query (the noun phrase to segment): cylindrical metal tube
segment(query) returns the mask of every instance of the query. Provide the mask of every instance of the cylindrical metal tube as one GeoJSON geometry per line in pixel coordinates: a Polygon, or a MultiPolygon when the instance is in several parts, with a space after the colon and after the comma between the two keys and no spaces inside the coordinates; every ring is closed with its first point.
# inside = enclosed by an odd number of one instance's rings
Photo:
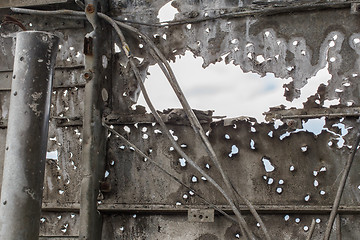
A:
{"type": "Polygon", "coordinates": [[[13,240],[38,240],[40,219],[47,144],[51,96],[53,75],[59,38],[46,32],[32,31],[25,31],[17,34],[14,65],[6,143],[0,207],[0,239],[13,240]]]}

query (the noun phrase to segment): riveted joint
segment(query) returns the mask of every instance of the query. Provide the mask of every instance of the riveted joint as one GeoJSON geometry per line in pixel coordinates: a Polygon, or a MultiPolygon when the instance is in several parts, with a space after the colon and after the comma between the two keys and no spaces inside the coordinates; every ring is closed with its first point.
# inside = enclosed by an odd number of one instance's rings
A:
{"type": "Polygon", "coordinates": [[[84,73],[83,76],[86,81],[90,81],[93,77],[93,73],[90,71],[88,71],[84,73]]]}
{"type": "Polygon", "coordinates": [[[95,12],[95,8],[93,4],[87,4],[86,9],[85,7],[86,12],[91,14],[95,12]]]}

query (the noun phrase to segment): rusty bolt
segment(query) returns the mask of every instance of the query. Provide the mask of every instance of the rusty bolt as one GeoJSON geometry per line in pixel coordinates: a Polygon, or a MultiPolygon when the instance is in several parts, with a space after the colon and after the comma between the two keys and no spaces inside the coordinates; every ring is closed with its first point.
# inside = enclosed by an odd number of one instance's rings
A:
{"type": "Polygon", "coordinates": [[[83,76],[84,76],[85,80],[86,80],[88,81],[92,79],[93,75],[91,72],[85,72],[83,76]]]}
{"type": "Polygon", "coordinates": [[[92,4],[88,4],[86,7],[86,12],[90,13],[94,13],[95,11],[94,5],[92,4]]]}

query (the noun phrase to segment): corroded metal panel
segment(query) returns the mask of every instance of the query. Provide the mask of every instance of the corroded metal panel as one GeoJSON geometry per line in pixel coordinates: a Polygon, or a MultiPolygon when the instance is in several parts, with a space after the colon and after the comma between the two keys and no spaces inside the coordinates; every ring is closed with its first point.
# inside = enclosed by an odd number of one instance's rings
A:
{"type": "Polygon", "coordinates": [[[41,233],[40,235],[40,239],[54,239],[54,237],[58,237],[62,239],[68,239],[65,237],[69,237],[69,239],[73,239],[74,237],[78,236],[79,214],[76,212],[43,212],[40,219],[40,229],[41,233]]]}
{"type": "MultiPolygon", "coordinates": [[[[84,22],[81,20],[58,19],[58,21],[54,22],[54,18],[44,17],[15,16],[14,16],[16,18],[26,26],[27,30],[33,30],[54,31],[55,34],[60,37],[59,46],[59,51],[57,55],[57,60],[56,67],[70,67],[83,66],[83,56],[82,52],[83,48],[82,38],[87,33],[84,29],[84,22]]],[[[12,71],[15,46],[15,32],[22,30],[12,25],[5,25],[2,27],[3,31],[0,38],[0,63],[0,71],[12,71]]]]}
{"type": "MultiPolygon", "coordinates": [[[[179,11],[174,20],[190,19],[191,23],[171,25],[164,27],[133,24],[151,38],[170,61],[189,50],[204,59],[204,67],[222,60],[240,66],[244,72],[255,72],[263,76],[267,73],[274,73],[276,77],[292,80],[283,90],[288,100],[297,98],[302,88],[321,70],[327,70],[331,75],[325,85],[319,87],[318,93],[309,98],[303,109],[295,111],[280,107],[270,110],[268,120],[283,119],[283,126],[269,122],[260,124],[248,118],[228,119],[204,125],[224,169],[236,188],[253,203],[260,213],[271,234],[279,239],[303,239],[307,236],[312,219],[320,219],[315,228],[314,239],[320,239],[332,205],[342,169],[359,128],[357,124],[359,100],[358,90],[360,29],[358,24],[360,15],[351,15],[350,8],[351,1],[230,1],[226,0],[206,1],[172,1],[173,6],[179,11]],[[315,121],[320,122],[322,132],[315,134],[308,131],[305,119],[291,116],[317,114],[315,121]],[[338,99],[340,103],[336,109],[324,108],[324,101],[338,99]],[[298,11],[300,6],[312,3],[320,5],[298,11]],[[325,111],[341,116],[320,118],[325,111]],[[242,17],[231,17],[231,13],[240,13],[242,17]],[[295,7],[294,11],[282,9],[290,6],[295,7]],[[262,16],[256,13],[260,10],[267,13],[262,16]]],[[[186,216],[189,209],[207,209],[208,205],[195,195],[200,195],[220,208],[229,211],[229,206],[220,194],[173,150],[157,124],[138,107],[137,112],[131,109],[139,94],[137,85],[122,52],[115,51],[115,61],[102,63],[113,68],[111,101],[105,112],[114,127],[173,175],[190,186],[190,190],[175,181],[137,154],[112,134],[107,137],[107,165],[98,199],[99,209],[104,215],[103,239],[243,239],[237,225],[216,214],[214,223],[189,223],[186,216]]],[[[88,32],[81,20],[68,20],[22,15],[15,15],[28,29],[51,30],[63,37],[58,55],[53,96],[46,169],[42,223],[40,239],[74,239],[78,234],[78,217],[81,168],[80,164],[84,102],[84,80],[81,76],[84,62],[82,57],[83,37],[88,32]]],[[[0,41],[0,101],[1,105],[0,142],[0,169],[3,158],[12,70],[14,32],[20,30],[13,26],[4,26],[0,41]]],[[[358,222],[360,193],[359,161],[356,157],[340,206],[342,235],[344,239],[355,239],[359,235],[358,222]]],[[[112,0],[111,13],[121,19],[159,25],[158,12],[168,1],[134,1],[112,0]]],[[[220,176],[188,124],[180,118],[180,124],[166,123],[184,150],[207,172],[221,184],[220,176]]],[[[125,34],[133,54],[144,61],[137,63],[143,78],[154,61],[139,38],[126,32],[125,34]]],[[[262,238],[262,234],[244,204],[240,202],[240,208],[257,236],[262,238]]]]}
{"type": "Polygon", "coordinates": [[[77,126],[73,127],[69,126],[70,127],[56,128],[56,122],[52,120],[50,126],[48,148],[48,153],[52,153],[52,157],[47,159],[46,164],[46,176],[44,180],[44,191],[43,202],[47,204],[56,202],[60,207],[69,203],[78,203],[80,196],[80,184],[81,180],[80,175],[81,168],[80,164],[81,150],[81,144],[82,140],[81,133],[82,129],[77,126]]]}
{"type": "MultiPolygon", "coordinates": [[[[205,240],[227,240],[246,239],[241,233],[237,225],[228,221],[222,217],[216,216],[214,223],[200,223],[188,222],[185,215],[153,215],[151,216],[139,214],[123,214],[119,215],[107,215],[104,220],[103,239],[119,239],[124,240],[131,239],[135,240],[146,239],[152,240],[161,239],[171,239],[178,240],[182,239],[205,240]]],[[[306,239],[313,218],[317,221],[312,239],[321,239],[322,229],[326,224],[327,216],[319,215],[305,215],[297,214],[271,215],[272,214],[263,216],[265,224],[270,225],[269,230],[272,236],[277,236],[273,239],[296,240],[306,239]]],[[[341,226],[343,239],[356,239],[360,231],[356,224],[360,220],[352,215],[341,215],[341,226]],[[355,223],[350,232],[349,228],[349,222],[355,223]]],[[[258,239],[264,239],[260,229],[255,225],[257,224],[250,216],[246,215],[245,218],[254,228],[254,232],[258,239]]],[[[335,240],[337,228],[334,228],[331,240],[335,240]]]]}
{"type": "MultiPolygon", "coordinates": [[[[214,147],[223,167],[236,188],[255,205],[279,207],[283,205],[304,206],[304,211],[308,206],[312,209],[322,206],[330,206],[334,200],[337,187],[334,177],[341,173],[351,145],[358,127],[355,121],[349,120],[341,122],[347,127],[354,127],[344,138],[337,133],[341,130],[335,125],[337,121],[328,120],[321,135],[316,135],[303,129],[295,133],[286,125],[276,129],[271,124],[260,124],[250,120],[234,120],[213,123],[209,131],[209,138],[214,147]]],[[[111,136],[109,142],[108,165],[108,176],[112,189],[110,193],[104,193],[104,204],[128,204],[141,204],[145,206],[152,202],[156,209],[156,204],[172,206],[177,208],[181,205],[204,204],[201,200],[189,194],[189,190],[174,181],[161,171],[139,156],[130,148],[124,144],[115,136],[111,136]]],[[[168,141],[160,132],[158,125],[146,124],[136,124],[136,127],[129,125],[114,127],[120,132],[126,136],[159,164],[201,194],[212,203],[222,205],[227,204],[220,194],[175,152],[168,141]]],[[[168,125],[186,152],[206,171],[215,179],[220,180],[220,175],[207,156],[203,148],[194,135],[190,127],[184,126],[168,125]]],[[[343,196],[342,204],[355,207],[360,199],[360,192],[358,188],[360,184],[359,175],[356,171],[352,171],[349,177],[348,183],[343,196]]],[[[360,163],[356,161],[353,166],[355,170],[360,163]]]]}
{"type": "MultiPolygon", "coordinates": [[[[75,87],[79,88],[84,87],[85,83],[85,80],[81,77],[82,71],[83,66],[77,66],[79,67],[69,68],[59,68],[55,70],[54,77],[54,82],[53,89],[70,88],[75,88],[75,87]]],[[[12,73],[11,71],[3,71],[5,72],[0,72],[0,91],[8,91],[11,89],[12,73]]]]}
{"type": "MultiPolygon", "coordinates": [[[[179,11],[174,20],[187,19],[186,14],[193,12],[197,13],[193,23],[172,26],[171,24],[166,28],[156,28],[138,25],[142,32],[146,32],[169,59],[175,60],[175,56],[183,54],[188,50],[204,59],[203,67],[207,67],[212,63],[223,61],[239,65],[244,72],[256,72],[263,76],[267,73],[274,73],[276,77],[293,79],[285,88],[285,94],[289,101],[299,97],[301,88],[305,86],[310,78],[316,75],[319,70],[327,68],[332,76],[327,85],[319,89],[318,96],[312,97],[307,105],[313,107],[323,106],[324,100],[341,99],[340,104],[345,107],[349,101],[355,104],[359,103],[358,95],[355,89],[347,86],[355,85],[358,77],[358,42],[360,29],[357,23],[359,16],[351,14],[349,8],[339,9],[334,10],[330,9],[319,11],[295,11],[290,14],[279,14],[268,16],[258,16],[254,14],[238,18],[226,17],[226,13],[230,12],[231,6],[221,1],[209,1],[199,4],[192,1],[184,1],[173,4],[179,11]],[[213,20],[201,21],[197,18],[211,18],[213,14],[220,17],[213,20]],[[212,10],[215,5],[224,11],[217,13],[212,10]]],[[[121,8],[123,13],[121,18],[139,22],[158,23],[157,12],[162,4],[155,3],[151,4],[153,12],[148,10],[148,6],[144,2],[144,5],[136,5],[137,12],[143,13],[136,15],[128,13],[121,8]]],[[[135,38],[131,47],[138,55],[151,61],[144,50],[138,48],[139,42],[135,38]]],[[[129,11],[136,7],[129,3],[129,11]]]]}

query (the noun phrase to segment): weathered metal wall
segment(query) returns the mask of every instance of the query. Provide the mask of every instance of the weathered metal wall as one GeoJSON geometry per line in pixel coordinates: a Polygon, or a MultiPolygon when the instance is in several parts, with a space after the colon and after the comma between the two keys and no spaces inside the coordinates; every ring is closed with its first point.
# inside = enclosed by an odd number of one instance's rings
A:
{"type": "MultiPolygon", "coordinates": [[[[332,77],[327,85],[319,86],[318,93],[308,99],[303,110],[275,109],[267,115],[269,120],[284,117],[285,124],[279,127],[272,122],[260,124],[249,118],[227,119],[216,122],[207,122],[203,125],[226,173],[239,191],[255,205],[274,239],[306,239],[312,219],[318,219],[313,239],[320,239],[323,234],[339,182],[339,178],[358,130],[359,84],[359,50],[360,38],[359,15],[351,14],[349,1],[321,1],[337,8],[324,8],[322,4],[309,11],[298,7],[302,4],[317,4],[312,1],[269,1],[265,4],[256,1],[187,1],[172,2],[179,11],[175,20],[185,19],[196,22],[165,27],[134,25],[151,37],[168,59],[172,59],[188,50],[204,59],[204,67],[221,60],[238,65],[245,71],[257,72],[261,75],[271,72],[281,78],[293,78],[283,91],[289,101],[299,97],[301,89],[320,69],[327,68],[332,77]],[[306,130],[306,121],[313,114],[324,130],[316,135],[306,130]],[[337,108],[323,108],[325,100],[341,99],[337,108]],[[235,12],[242,17],[223,17],[235,12]],[[281,7],[290,5],[294,10],[284,9],[282,14],[281,7]],[[262,16],[254,13],[259,10],[268,13],[262,16]],[[204,21],[199,20],[216,16],[220,18],[204,21]],[[265,167],[264,162],[270,162],[272,167],[265,167]],[[331,118],[325,116],[330,113],[337,115],[331,118]]],[[[102,191],[99,195],[99,209],[104,216],[103,239],[242,239],[237,225],[216,214],[214,223],[188,222],[187,210],[209,208],[202,200],[141,157],[112,134],[107,139],[107,164],[102,191]]],[[[81,77],[83,66],[83,38],[89,30],[83,21],[16,15],[30,29],[53,31],[62,38],[57,60],[49,138],[41,227],[41,239],[72,239],[79,235],[80,164],[84,89],[85,80],[81,77]]],[[[212,186],[179,157],[153,119],[139,110],[135,111],[130,108],[137,95],[137,86],[122,53],[114,50],[115,62],[106,64],[113,72],[112,102],[108,107],[105,120],[167,170],[210,202],[225,210],[230,211],[226,201],[212,186]]],[[[12,69],[15,27],[5,26],[1,27],[0,75],[1,123],[0,128],[0,168],[3,160],[12,69]]],[[[360,234],[359,223],[360,177],[358,172],[359,160],[357,156],[347,183],[339,210],[341,220],[333,232],[341,232],[343,239],[356,239],[360,234]]],[[[187,122],[180,117],[180,121],[167,124],[182,147],[203,169],[220,182],[221,177],[187,122]]],[[[157,12],[167,1],[128,1],[112,0],[110,13],[122,19],[157,24],[157,12]]],[[[139,66],[144,77],[149,65],[154,63],[137,36],[126,33],[130,47],[135,55],[145,59],[139,66]]],[[[240,204],[250,226],[261,240],[263,235],[244,204],[240,204]]],[[[334,233],[331,239],[338,239],[334,233]]]]}
{"type": "MultiPolygon", "coordinates": [[[[54,32],[61,38],[57,58],[51,109],[51,117],[49,133],[48,152],[53,152],[50,159],[46,160],[45,184],[43,202],[44,208],[50,207],[56,210],[52,212],[43,212],[41,220],[41,236],[47,236],[78,235],[77,221],[78,213],[80,175],[81,135],[81,120],[83,112],[83,98],[85,82],[81,76],[83,65],[83,38],[87,31],[84,22],[79,20],[62,20],[44,17],[28,16],[16,16],[27,28],[54,32]],[[80,120],[74,125],[71,121],[80,120]],[[74,210],[74,203],[78,204],[74,210]]],[[[5,148],[6,129],[10,94],[15,36],[14,32],[19,31],[16,26],[3,25],[1,29],[1,55],[0,76],[1,82],[0,86],[1,104],[1,149],[5,148]]],[[[4,151],[0,151],[1,165],[3,161],[4,151]]]]}

